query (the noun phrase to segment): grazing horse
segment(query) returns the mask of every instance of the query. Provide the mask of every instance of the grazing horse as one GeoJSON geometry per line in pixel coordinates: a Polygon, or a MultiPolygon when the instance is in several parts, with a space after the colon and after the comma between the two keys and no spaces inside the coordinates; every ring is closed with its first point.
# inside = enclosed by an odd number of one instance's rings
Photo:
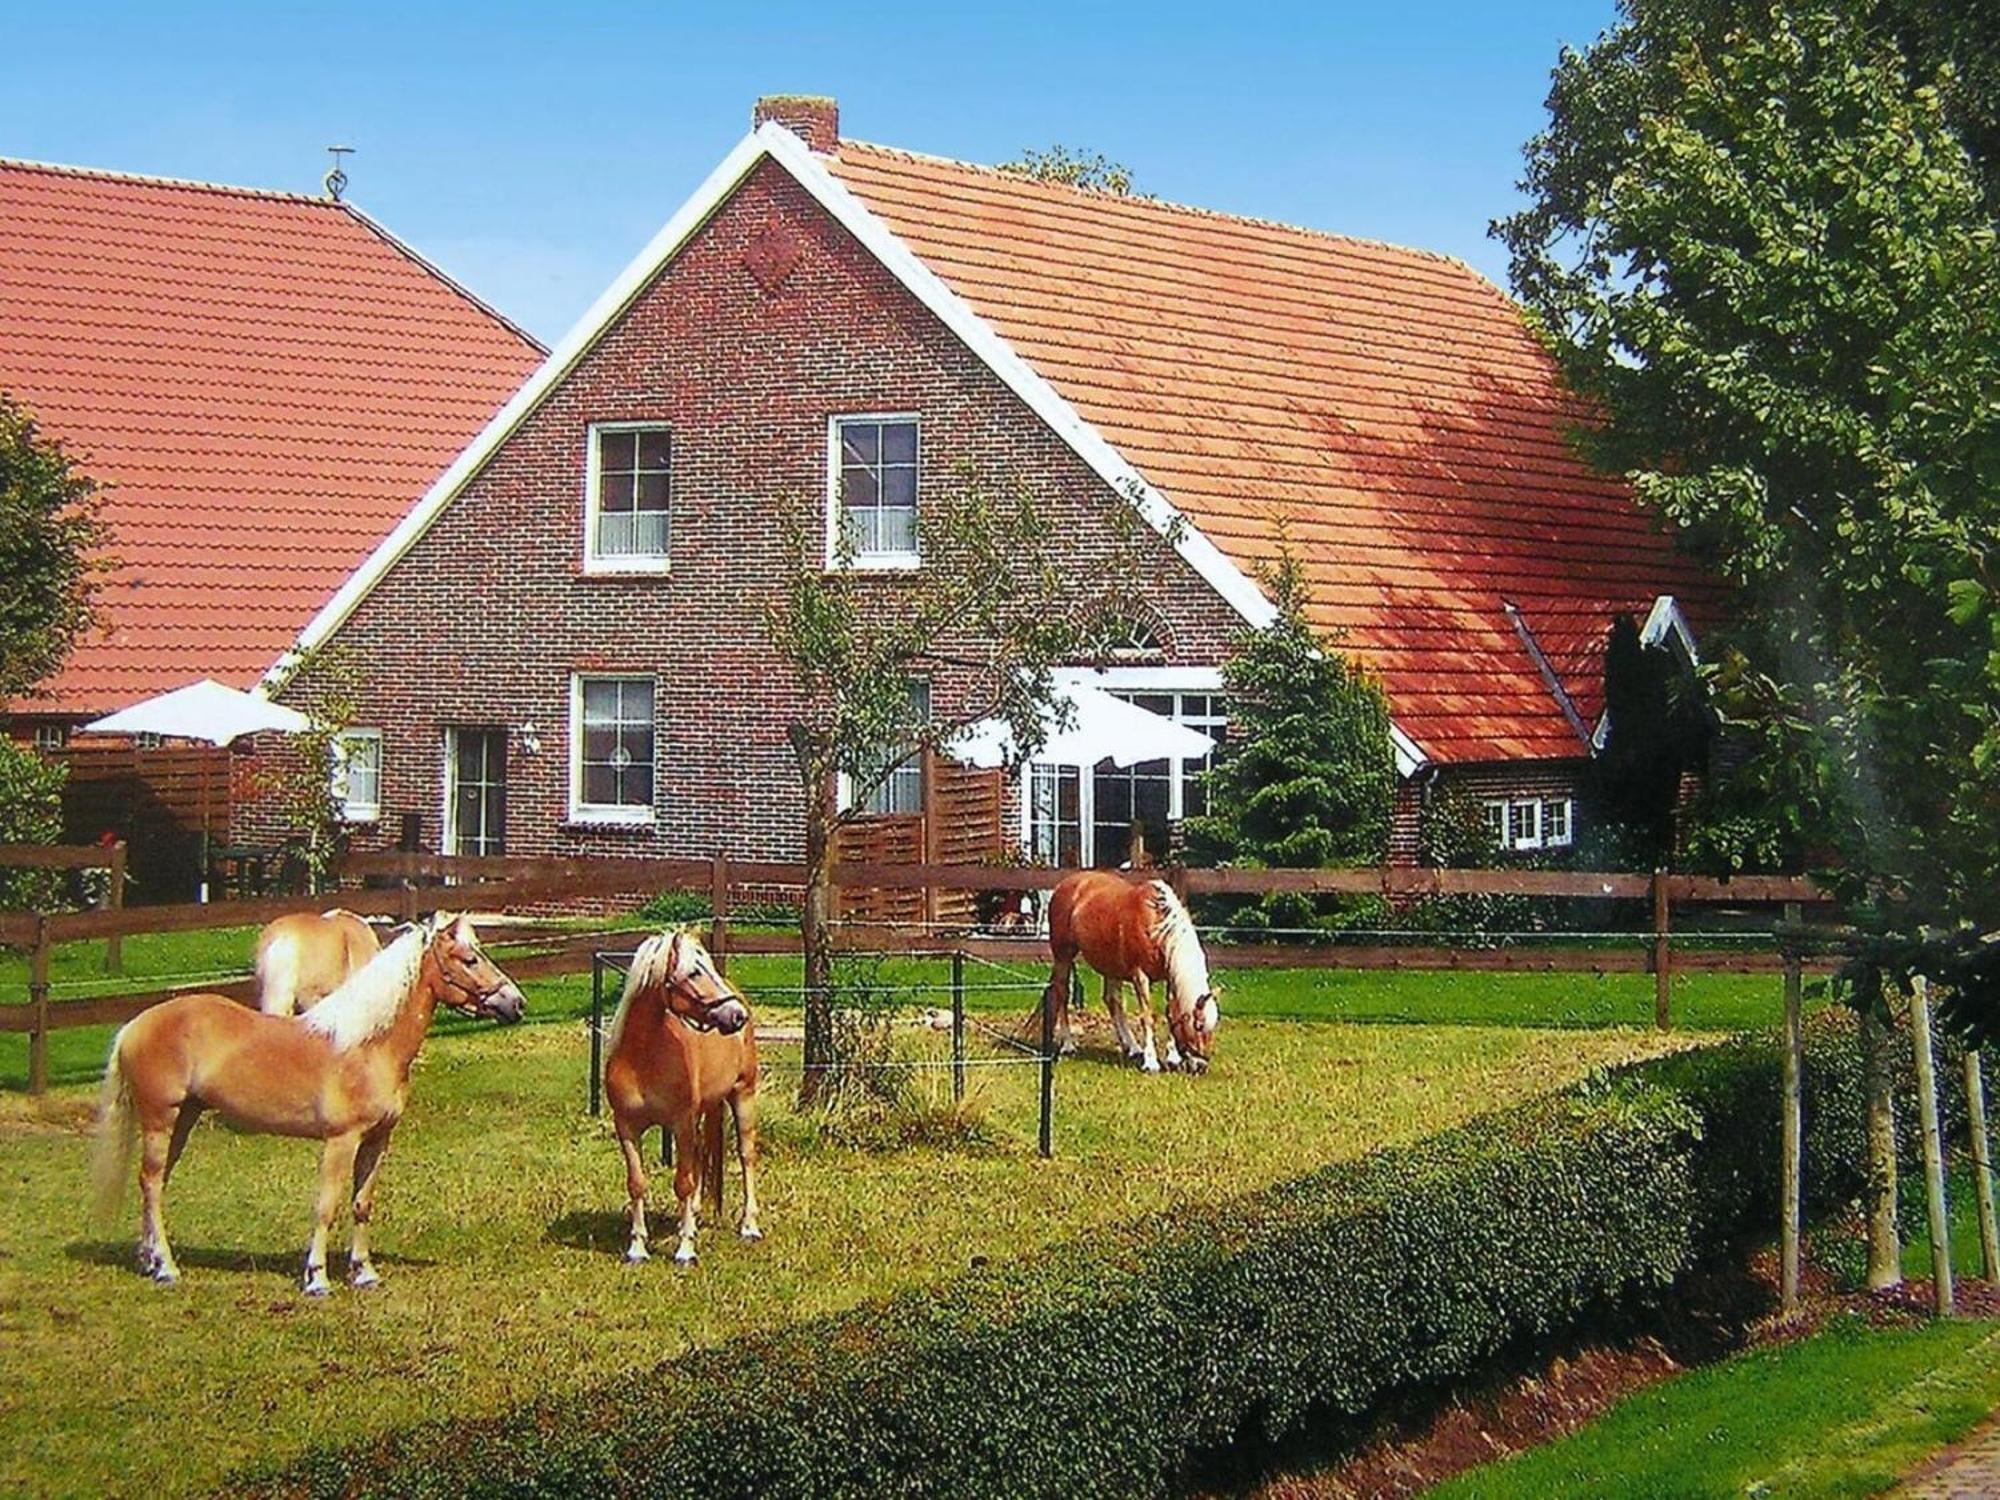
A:
{"type": "Polygon", "coordinates": [[[1220,1017],[1202,948],[1186,909],[1163,880],[1133,883],[1110,871],[1086,871],[1065,879],[1054,890],[1050,908],[1050,940],[1055,962],[1051,978],[1058,1044],[1069,1046],[1068,1004],[1072,970],[1079,956],[1103,977],[1106,1005],[1123,1052],[1151,1074],[1162,1070],[1155,1046],[1149,981],[1163,980],[1167,983],[1169,1036],[1165,1066],[1197,1073],[1205,1071],[1220,1017]],[[1138,999],[1143,1041],[1134,1038],[1123,1009],[1120,989],[1129,980],[1138,999]]]}
{"type": "Polygon", "coordinates": [[[719,1216],[722,1155],[722,1107],[726,1102],[734,1119],[744,1199],[739,1231],[743,1240],[760,1240],[755,1189],[757,1054],[754,1025],[747,1005],[722,976],[702,944],[689,933],[669,932],[648,939],[635,953],[612,1023],[603,1086],[627,1168],[631,1231],[626,1260],[635,1263],[649,1259],[645,1210],[647,1180],[641,1148],[643,1133],[654,1124],[671,1133],[675,1148],[675,1186],[680,1212],[676,1264],[695,1264],[696,1194],[702,1180],[713,1181],[713,1209],[719,1216]]]}
{"type": "Polygon", "coordinates": [[[525,1003],[516,985],[484,955],[469,920],[442,914],[404,934],[303,1018],[261,1014],[218,994],[194,994],[153,1006],[122,1028],[114,1039],[101,1095],[96,1171],[101,1204],[115,1204],[135,1134],[144,1136],[139,1178],[143,1208],[140,1268],[162,1284],[179,1280],[164,1224],[163,1190],[198,1118],[210,1108],[243,1130],[323,1140],[318,1199],[302,1281],[308,1295],[327,1295],[326,1240],[351,1179],[353,1224],[349,1277],[357,1288],[379,1282],[368,1251],[368,1230],[382,1157],[407,1100],[410,1069],[438,1005],[507,1021],[519,1020],[525,1003]]]}
{"type": "Polygon", "coordinates": [[[268,1014],[286,1016],[305,1012],[359,971],[380,951],[381,943],[372,925],[352,912],[336,909],[319,914],[295,913],[279,917],[263,928],[256,942],[254,962],[259,1009],[268,1014]]]}

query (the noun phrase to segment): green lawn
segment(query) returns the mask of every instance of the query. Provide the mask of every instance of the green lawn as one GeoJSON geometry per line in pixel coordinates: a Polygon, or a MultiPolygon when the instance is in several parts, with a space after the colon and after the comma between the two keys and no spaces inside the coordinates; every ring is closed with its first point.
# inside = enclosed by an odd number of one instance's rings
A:
{"type": "MultiPolygon", "coordinates": [[[[1205,1078],[1151,1077],[1089,1057],[1059,1069],[1056,1161],[1033,1156],[1035,1068],[976,1068],[973,1091],[987,1146],[869,1154],[828,1138],[786,1108],[788,1047],[769,1047],[764,1245],[708,1234],[699,1270],[623,1266],[622,1170],[606,1124],[582,1113],[585,1030],[573,1020],[510,1029],[452,1027],[427,1048],[385,1175],[376,1241],[386,1286],[313,1304],[292,1290],[314,1181],[312,1144],[238,1135],[204,1122],[174,1183],[170,1218],[185,1283],[156,1288],[130,1270],[135,1204],[115,1231],[83,1227],[90,1089],[71,1085],[40,1102],[0,1094],[0,1316],[7,1379],[0,1381],[0,1494],[182,1493],[240,1464],[427,1416],[500,1411],[546,1390],[594,1381],[757,1326],[798,1319],[1152,1210],[1261,1186],[1383,1142],[1406,1141],[1659,1045],[1648,1032],[1284,1023],[1253,1017],[1259,1005],[1284,1008],[1282,979],[1259,975],[1205,1078]]],[[[528,985],[538,1015],[571,1016],[587,980],[528,985]]],[[[663,1228],[670,1185],[655,1179],[655,1229],[663,1228]]],[[[937,1057],[942,1039],[913,1031],[909,1043],[937,1057]]],[[[746,983],[782,976],[745,961],[746,983]]],[[[927,1072],[918,1087],[942,1096],[943,1076],[927,1072]]]]}
{"type": "Polygon", "coordinates": [[[1591,1500],[1610,1495],[1636,1500],[1692,1500],[1698,1497],[1855,1497],[1878,1494],[1938,1448],[1962,1436],[2000,1404],[2000,1324],[1966,1321],[1899,1329],[1871,1329],[1851,1315],[1796,1343],[1760,1349],[1673,1379],[1628,1398],[1600,1420],[1558,1442],[1464,1475],[1428,1493],[1440,1500],[1591,1500]]]}
{"type": "MultiPolygon", "coordinates": [[[[1653,980],[1643,975],[1228,969],[1228,949],[1213,950],[1226,1017],[1565,1029],[1652,1025],[1653,980]]],[[[82,943],[59,946],[51,966],[55,999],[154,988],[168,982],[247,973],[253,930],[237,929],[202,933],[151,935],[125,939],[124,977],[113,980],[102,973],[102,944],[82,943]]],[[[1774,1025],[1782,1002],[1777,977],[1703,974],[1677,976],[1672,996],[1676,1027],[1697,1031],[1733,1031],[1774,1025]]],[[[50,1041],[50,1077],[57,1082],[82,1082],[101,1073],[111,1027],[57,1031],[50,1041]]],[[[797,988],[798,960],[739,956],[732,971],[738,982],[776,995],[797,988]]],[[[568,1019],[588,1007],[589,976],[567,976],[548,988],[535,1020],[568,1019]]],[[[944,1004],[945,962],[890,961],[881,966],[885,981],[939,985],[939,994],[914,998],[918,1004],[944,1004]]],[[[0,1034],[0,1092],[25,1087],[27,1048],[24,1035],[0,1034]]],[[[25,1001],[26,965],[21,954],[0,951],[0,1004],[25,1001]]],[[[969,1005],[983,1011],[1025,1010],[1034,996],[1032,988],[1016,991],[973,990],[969,1005]]],[[[1008,973],[974,962],[966,967],[969,984],[1035,982],[1041,975],[1033,965],[1008,965],[1008,973]]],[[[1101,1011],[1094,980],[1088,988],[1092,1010],[1101,1011]]]]}

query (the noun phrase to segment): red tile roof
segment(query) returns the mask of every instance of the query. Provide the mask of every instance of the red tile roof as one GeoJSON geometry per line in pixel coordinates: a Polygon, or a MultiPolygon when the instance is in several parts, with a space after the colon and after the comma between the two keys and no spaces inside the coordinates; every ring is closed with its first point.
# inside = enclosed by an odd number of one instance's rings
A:
{"type": "Polygon", "coordinates": [[[1589,671],[1589,643],[1620,609],[1646,610],[1657,593],[1675,593],[1697,620],[1712,612],[1713,586],[1677,557],[1616,480],[1593,473],[1573,454],[1563,430],[1578,416],[1515,304],[1466,265],[1431,254],[1136,198],[1121,198],[845,140],[828,163],[848,187],[1229,558],[1247,572],[1274,554],[1273,518],[1282,512],[1311,577],[1316,623],[1345,632],[1346,644],[1382,676],[1397,724],[1439,762],[1574,757],[1587,753],[1502,608],[1512,601],[1532,624],[1564,632],[1564,676],[1589,671]]]}
{"type": "Polygon", "coordinates": [[[21,702],[20,710],[98,713],[206,675],[246,689],[288,648],[300,629],[541,361],[538,345],[349,206],[315,198],[0,160],[0,388],[25,403],[110,491],[106,508],[117,566],[102,596],[106,628],[81,643],[54,683],[55,703],[21,702]]]}

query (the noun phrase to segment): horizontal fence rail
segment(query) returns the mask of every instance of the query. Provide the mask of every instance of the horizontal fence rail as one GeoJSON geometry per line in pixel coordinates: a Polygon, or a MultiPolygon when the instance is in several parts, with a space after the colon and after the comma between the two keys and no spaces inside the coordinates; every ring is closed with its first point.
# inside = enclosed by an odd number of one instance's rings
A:
{"type": "MultiPolygon", "coordinates": [[[[45,914],[0,912],[0,944],[29,951],[28,1005],[0,1004],[0,1033],[28,1033],[30,1090],[45,1086],[47,1036],[54,1029],[121,1022],[164,1000],[197,990],[254,1000],[254,980],[238,976],[121,994],[52,1001],[48,974],[55,944],[261,925],[283,915],[342,907],[362,915],[410,920],[440,909],[501,913],[574,901],[671,891],[705,893],[710,901],[710,947],[724,964],[730,954],[796,955],[803,949],[798,932],[744,931],[730,925],[731,890],[803,890],[808,874],[802,863],[725,858],[470,856],[386,852],[351,855],[341,864],[342,889],[301,896],[45,914]]],[[[1822,886],[1802,877],[1742,876],[1730,880],[1668,873],[1384,867],[1323,870],[1158,869],[1129,877],[1165,879],[1184,895],[1349,894],[1410,901],[1432,896],[1485,895],[1646,903],[1650,919],[1621,945],[1579,946],[1560,932],[1452,942],[1414,932],[1404,941],[1342,941],[1338,933],[1298,945],[1252,940],[1215,945],[1219,967],[1655,974],[1655,1021],[1667,1026],[1672,972],[1783,973],[1787,959],[1776,933],[1764,933],[1762,949],[1674,949],[1669,916],[1675,906],[1828,908],[1833,898],[1822,886]]],[[[840,891],[923,892],[922,912],[937,912],[939,892],[1019,894],[1050,890],[1078,870],[985,864],[846,860],[835,871],[840,891]]],[[[943,924],[887,922],[835,924],[843,951],[949,955],[1000,962],[1048,962],[1048,943],[1037,935],[990,936],[943,924]]],[[[489,930],[489,938],[514,945],[506,967],[522,979],[590,970],[606,939],[603,932],[545,932],[502,923],[489,930]]],[[[17,863],[40,868],[110,868],[110,848],[36,848],[17,863]]],[[[0,845],[0,867],[20,847],[0,845]]]]}

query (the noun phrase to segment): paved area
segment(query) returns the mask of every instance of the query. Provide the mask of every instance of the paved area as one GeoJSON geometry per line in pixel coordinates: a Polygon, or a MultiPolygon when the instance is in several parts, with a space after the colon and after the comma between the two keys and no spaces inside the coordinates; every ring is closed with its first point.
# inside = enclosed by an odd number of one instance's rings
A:
{"type": "Polygon", "coordinates": [[[1973,1500],[1977,1497],[2000,1497],[2000,1415],[1996,1415],[1968,1436],[1966,1440],[1933,1461],[1893,1492],[1897,1500],[1973,1500]]]}

